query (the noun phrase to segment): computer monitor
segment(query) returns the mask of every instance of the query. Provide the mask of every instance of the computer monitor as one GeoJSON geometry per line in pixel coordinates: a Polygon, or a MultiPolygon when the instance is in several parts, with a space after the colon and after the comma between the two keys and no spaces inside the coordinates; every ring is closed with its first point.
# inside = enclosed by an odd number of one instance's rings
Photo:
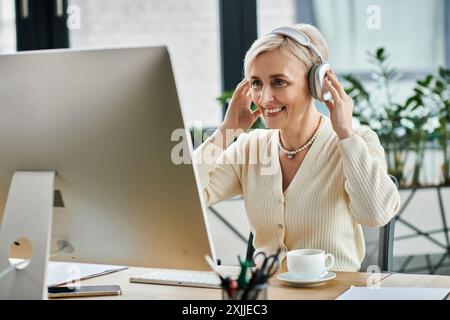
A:
{"type": "MultiPolygon", "coordinates": [[[[188,135],[179,102],[168,50],[164,47],[144,47],[88,50],[58,50],[20,53],[0,56],[0,222],[4,211],[12,176],[17,171],[56,171],[55,194],[59,207],[54,207],[52,233],[52,251],[56,250],[57,240],[67,240],[74,249],[72,253],[61,253],[52,260],[148,267],[200,270],[209,270],[203,255],[208,254],[215,258],[206,217],[206,210],[196,178],[196,168],[191,164],[175,164],[172,158],[173,148],[182,142],[191,153],[193,144],[186,134],[175,142],[171,139],[173,132],[180,129],[188,135]]],[[[190,154],[182,157],[190,159],[190,154]]]]}

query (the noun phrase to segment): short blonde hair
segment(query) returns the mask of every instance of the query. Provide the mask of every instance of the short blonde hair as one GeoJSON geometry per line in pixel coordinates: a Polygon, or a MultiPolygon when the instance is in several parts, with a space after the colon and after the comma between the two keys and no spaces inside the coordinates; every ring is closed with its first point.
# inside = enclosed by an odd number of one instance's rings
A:
{"type": "MultiPolygon", "coordinates": [[[[256,40],[247,52],[244,61],[244,76],[249,79],[249,70],[252,63],[256,57],[262,53],[278,49],[282,49],[298,58],[305,66],[308,71],[315,64],[320,63],[320,59],[308,48],[301,45],[295,40],[283,35],[275,34],[268,34],[256,40]]],[[[328,46],[322,34],[315,26],[308,24],[298,24],[292,27],[304,33],[309,37],[311,42],[319,51],[323,57],[324,61],[328,61],[328,46]]]]}

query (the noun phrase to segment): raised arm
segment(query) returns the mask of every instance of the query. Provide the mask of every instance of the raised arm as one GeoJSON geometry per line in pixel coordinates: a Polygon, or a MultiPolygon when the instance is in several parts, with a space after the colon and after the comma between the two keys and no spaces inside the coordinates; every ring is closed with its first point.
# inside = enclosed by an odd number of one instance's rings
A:
{"type": "Polygon", "coordinates": [[[353,100],[346,93],[333,71],[327,71],[326,80],[323,85],[331,92],[333,99],[326,102],[333,128],[339,139],[339,147],[343,160],[343,168],[346,181],[345,187],[350,199],[350,210],[356,222],[371,227],[377,227],[387,224],[400,208],[400,197],[397,188],[387,173],[385,155],[376,133],[367,127],[361,127],[354,131],[352,125],[353,100]]]}
{"type": "Polygon", "coordinates": [[[369,227],[380,227],[388,223],[398,211],[400,207],[400,195],[394,183],[387,173],[385,155],[384,151],[375,132],[366,127],[362,127],[357,130],[353,136],[339,142],[339,149],[342,154],[344,175],[346,179],[345,188],[350,200],[350,207],[351,213],[355,221],[369,227]]]}
{"type": "Polygon", "coordinates": [[[194,151],[194,160],[197,167],[202,188],[207,206],[242,193],[241,181],[241,164],[236,160],[246,158],[243,153],[246,149],[244,145],[248,139],[248,135],[242,133],[246,130],[249,129],[261,114],[261,110],[251,111],[250,106],[251,100],[249,96],[250,84],[245,78],[237,87],[231,100],[223,122],[210,138],[194,151]],[[232,143],[237,136],[237,141],[232,143]]]}

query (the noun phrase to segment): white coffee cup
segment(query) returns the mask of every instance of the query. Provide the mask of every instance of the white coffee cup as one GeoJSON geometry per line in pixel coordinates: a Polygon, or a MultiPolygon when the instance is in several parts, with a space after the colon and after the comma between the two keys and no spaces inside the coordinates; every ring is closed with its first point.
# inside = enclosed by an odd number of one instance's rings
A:
{"type": "Polygon", "coordinates": [[[334,256],[331,253],[325,254],[325,251],[317,249],[300,249],[296,250],[292,250],[287,252],[287,266],[288,270],[294,278],[299,279],[317,279],[327,271],[334,266],[335,260],[334,256]]]}

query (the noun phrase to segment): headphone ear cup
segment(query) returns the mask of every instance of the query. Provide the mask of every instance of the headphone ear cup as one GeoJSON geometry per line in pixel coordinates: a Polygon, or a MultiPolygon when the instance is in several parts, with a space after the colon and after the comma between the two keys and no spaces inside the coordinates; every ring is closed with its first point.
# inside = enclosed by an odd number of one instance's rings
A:
{"type": "Polygon", "coordinates": [[[316,64],[310,69],[308,77],[309,81],[309,85],[310,93],[313,97],[314,98],[320,100],[319,96],[319,92],[317,90],[316,85],[317,73],[318,75],[317,70],[321,65],[322,64],[316,64]]]}
{"type": "Polygon", "coordinates": [[[328,92],[323,92],[323,87],[325,75],[326,71],[332,69],[328,63],[323,64],[317,64],[312,67],[309,74],[309,86],[311,94],[314,98],[320,101],[327,101],[331,99],[331,94],[328,92]]]}

